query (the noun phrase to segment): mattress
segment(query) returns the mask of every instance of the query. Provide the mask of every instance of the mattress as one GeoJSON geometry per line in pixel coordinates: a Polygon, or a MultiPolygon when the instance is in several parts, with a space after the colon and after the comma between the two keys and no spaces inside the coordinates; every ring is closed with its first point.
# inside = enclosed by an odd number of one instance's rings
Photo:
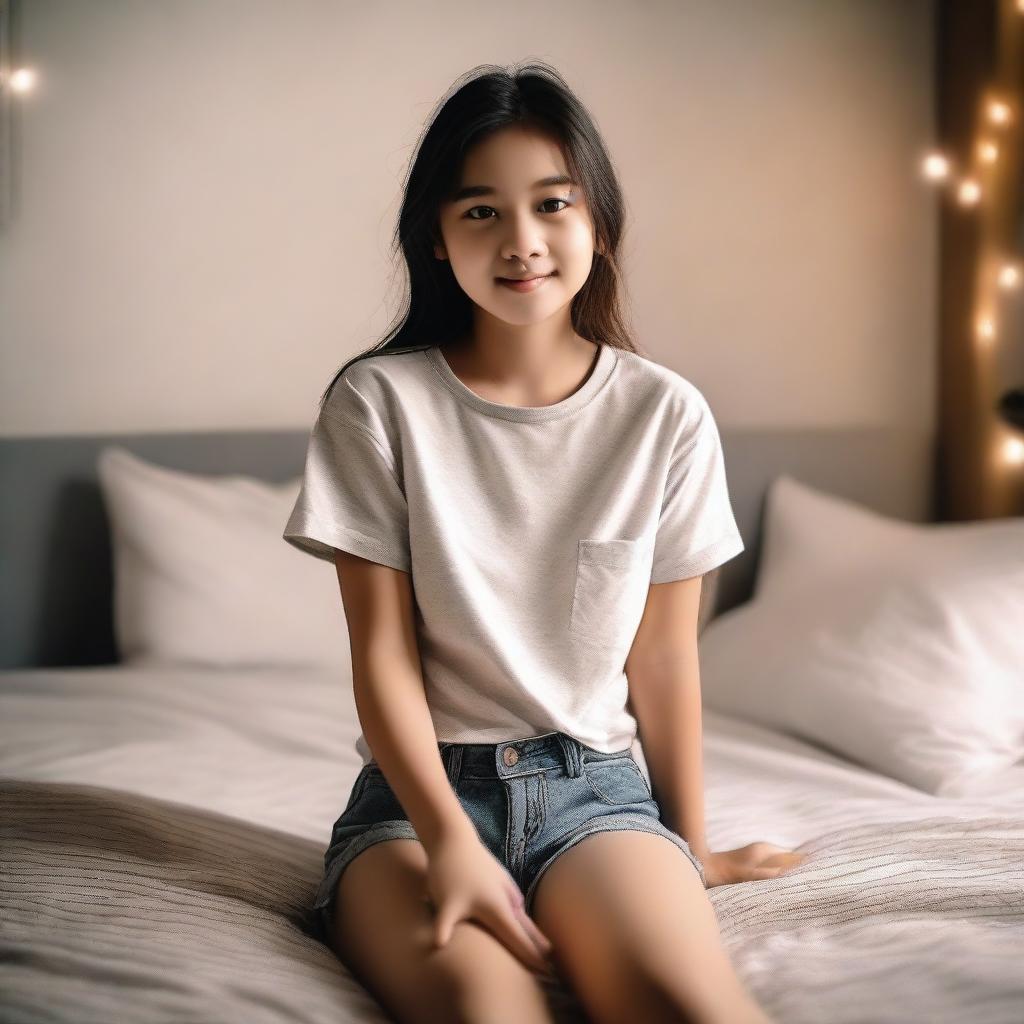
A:
{"type": "MultiPolygon", "coordinates": [[[[385,1015],[324,944],[309,910],[330,832],[361,764],[353,744],[359,731],[350,683],[343,673],[297,669],[209,670],[140,665],[0,672],[0,1019],[11,1022],[209,1021],[286,1022],[385,1021],[385,1015]]],[[[806,860],[785,877],[709,889],[727,949],[751,994],[779,1021],[854,1024],[919,1021],[1020,1024],[1024,1011],[1024,765],[1015,765],[970,798],[934,798],[793,737],[704,710],[707,838],[715,851],[762,839],[804,851],[806,860]]],[[[585,1020],[570,991],[552,983],[550,1004],[558,1021],[585,1020]]]]}

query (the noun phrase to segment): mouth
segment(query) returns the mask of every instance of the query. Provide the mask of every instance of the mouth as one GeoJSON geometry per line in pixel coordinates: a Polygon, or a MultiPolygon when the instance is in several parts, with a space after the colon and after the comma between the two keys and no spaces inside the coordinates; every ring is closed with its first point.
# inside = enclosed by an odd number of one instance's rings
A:
{"type": "Polygon", "coordinates": [[[538,275],[528,278],[505,278],[499,277],[494,279],[500,284],[516,291],[523,292],[532,291],[541,286],[543,282],[556,274],[558,272],[552,272],[547,275],[538,275]]]}

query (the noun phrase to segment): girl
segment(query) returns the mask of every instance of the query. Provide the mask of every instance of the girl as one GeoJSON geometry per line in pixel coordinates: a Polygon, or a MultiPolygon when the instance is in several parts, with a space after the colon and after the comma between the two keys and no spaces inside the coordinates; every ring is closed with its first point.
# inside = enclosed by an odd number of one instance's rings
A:
{"type": "Polygon", "coordinates": [[[718,431],[704,397],[688,380],[640,355],[620,314],[618,257],[624,217],[619,185],[597,128],[560,75],[545,63],[515,69],[477,68],[442,100],[419,143],[405,189],[397,233],[412,283],[406,319],[382,344],[345,364],[326,389],[310,438],[300,494],[283,534],[288,543],[335,564],[349,633],[362,767],[333,832],[315,905],[335,953],[399,1021],[551,1021],[544,980],[559,977],[577,994],[592,1020],[766,1022],[725,955],[706,887],[774,877],[799,858],[767,842],[711,853],[703,832],[700,698],[696,642],[701,576],[744,550],[729,501],[718,431]],[[639,731],[651,784],[630,749],[639,731]]]}

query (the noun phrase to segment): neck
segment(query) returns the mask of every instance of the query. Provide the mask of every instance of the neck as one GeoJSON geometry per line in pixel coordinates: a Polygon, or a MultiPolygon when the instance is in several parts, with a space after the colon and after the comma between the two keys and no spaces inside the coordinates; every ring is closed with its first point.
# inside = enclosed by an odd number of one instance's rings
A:
{"type": "Polygon", "coordinates": [[[537,406],[554,404],[576,391],[592,371],[599,345],[583,338],[570,329],[566,332],[542,331],[543,325],[532,325],[527,329],[492,320],[490,329],[478,330],[451,346],[444,347],[445,356],[452,370],[467,386],[492,400],[514,405],[537,406]]]}

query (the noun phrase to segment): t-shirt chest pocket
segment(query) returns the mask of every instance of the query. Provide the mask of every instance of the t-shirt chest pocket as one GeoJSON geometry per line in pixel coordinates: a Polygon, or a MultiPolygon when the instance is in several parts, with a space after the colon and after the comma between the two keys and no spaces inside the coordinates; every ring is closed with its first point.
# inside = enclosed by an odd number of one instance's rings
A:
{"type": "Polygon", "coordinates": [[[607,540],[583,539],[578,541],[575,580],[569,623],[570,636],[608,648],[615,648],[632,643],[646,602],[650,571],[643,540],[616,538],[607,540]]]}

